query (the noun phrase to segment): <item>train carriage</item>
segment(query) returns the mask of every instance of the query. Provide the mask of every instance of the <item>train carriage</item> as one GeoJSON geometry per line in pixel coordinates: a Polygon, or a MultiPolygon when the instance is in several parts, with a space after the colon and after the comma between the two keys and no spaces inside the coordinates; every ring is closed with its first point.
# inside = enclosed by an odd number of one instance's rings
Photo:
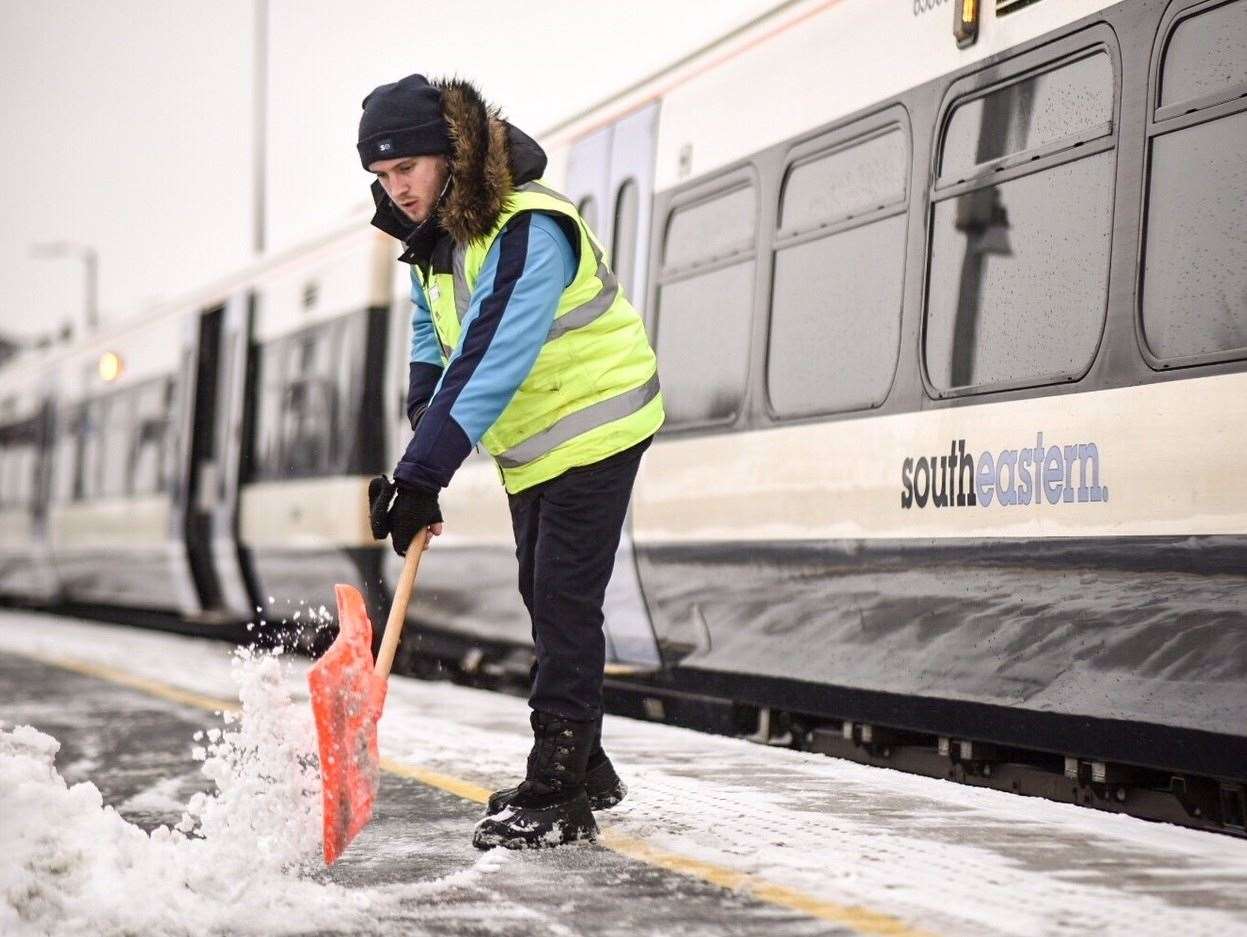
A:
{"type": "MultiPolygon", "coordinates": [[[[642,617],[611,617],[617,702],[638,714],[715,721],[761,734],[882,752],[881,739],[928,742],[972,774],[990,775],[1001,751],[1024,749],[1075,783],[1129,775],[1113,763],[1148,767],[1155,784],[1180,771],[1241,780],[1247,771],[1241,688],[1247,675],[1244,563],[1247,505],[1234,478],[1242,460],[1247,342],[1247,184],[1239,157],[1247,142],[1247,3],[1157,2],[983,5],[975,43],[950,30],[951,4],[795,3],[545,137],[566,167],[563,189],[595,223],[643,303],[657,350],[670,420],[642,466],[634,498],[630,561],[621,567],[643,594],[642,617]]],[[[449,516],[470,515],[490,472],[484,465],[445,498],[449,516]]],[[[459,619],[491,622],[493,596],[451,593],[459,619]]],[[[487,531],[463,531],[500,563],[509,548],[501,518],[487,531]]],[[[1233,780],[1209,795],[1226,817],[1242,824],[1242,785],[1233,780]]]]}

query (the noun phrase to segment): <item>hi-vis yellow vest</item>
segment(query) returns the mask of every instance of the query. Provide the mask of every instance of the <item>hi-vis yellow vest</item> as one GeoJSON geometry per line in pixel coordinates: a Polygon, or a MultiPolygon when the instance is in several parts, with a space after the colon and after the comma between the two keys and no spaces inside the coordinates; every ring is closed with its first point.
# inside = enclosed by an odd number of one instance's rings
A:
{"type": "Polygon", "coordinates": [[[418,266],[412,268],[428,298],[444,364],[459,341],[462,321],[488,250],[509,219],[519,212],[535,210],[562,215],[574,221],[579,233],[579,266],[573,279],[561,295],[549,333],[533,367],[506,408],[480,440],[498,464],[506,490],[513,494],[555,477],[573,467],[591,464],[635,445],[655,433],[665,419],[655,357],[641,319],[623,293],[596,240],[571,202],[539,181],[517,186],[490,235],[454,247],[452,273],[433,273],[427,285],[418,266]]]}

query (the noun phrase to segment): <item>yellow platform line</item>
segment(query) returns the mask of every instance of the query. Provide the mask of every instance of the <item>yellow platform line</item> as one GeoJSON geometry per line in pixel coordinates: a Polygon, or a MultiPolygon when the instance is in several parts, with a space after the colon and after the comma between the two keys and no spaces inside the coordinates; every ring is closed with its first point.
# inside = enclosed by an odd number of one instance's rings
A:
{"type": "MultiPolygon", "coordinates": [[[[600,833],[597,844],[626,857],[726,889],[746,894],[764,903],[789,909],[814,918],[837,924],[869,937],[932,937],[929,932],[916,928],[893,916],[858,906],[827,901],[738,870],[660,849],[646,842],[607,828],[600,833]]],[[[23,651],[11,652],[49,665],[105,680],[163,699],[211,711],[237,711],[240,703],[181,689],[162,681],[141,677],[115,667],[68,658],[23,651]]],[[[380,767],[386,772],[413,780],[476,803],[486,803],[490,793],[489,789],[460,778],[381,757],[380,767]]]]}
{"type": "Polygon", "coordinates": [[[99,678],[137,690],[162,699],[211,711],[238,711],[241,704],[236,700],[227,700],[182,689],[162,681],[142,677],[115,667],[65,657],[48,655],[22,650],[13,650],[12,653],[49,665],[72,671],[84,675],[99,678]]]}
{"type": "Polygon", "coordinates": [[[482,804],[487,801],[491,791],[487,788],[453,776],[405,764],[383,756],[380,761],[380,766],[384,771],[420,782],[424,784],[453,794],[463,799],[482,804]]]}

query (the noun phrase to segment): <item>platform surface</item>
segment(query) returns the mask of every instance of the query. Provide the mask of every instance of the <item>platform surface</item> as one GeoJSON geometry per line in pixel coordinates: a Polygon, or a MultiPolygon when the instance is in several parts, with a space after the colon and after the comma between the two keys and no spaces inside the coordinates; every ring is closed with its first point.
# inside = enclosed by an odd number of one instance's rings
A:
{"type": "MultiPolygon", "coordinates": [[[[763,934],[1014,935],[1085,934],[1247,935],[1247,841],[622,718],[607,717],[603,741],[632,792],[619,808],[599,814],[599,844],[528,853],[476,852],[469,839],[486,792],[515,782],[528,750],[527,706],[521,699],[452,685],[393,677],[379,735],[386,768],[375,819],[332,870],[292,869],[249,890],[246,857],[220,849],[220,879],[187,902],[185,915],[152,912],[148,933],[207,934],[227,924],[240,934],[763,934]]],[[[177,823],[190,797],[215,788],[192,754],[199,732],[223,725],[220,711],[238,707],[240,684],[256,706],[254,662],[238,665],[222,643],[7,610],[0,613],[0,721],[5,732],[25,723],[60,741],[55,767],[67,783],[90,782],[125,821],[145,830],[177,823]]],[[[274,745],[292,746],[303,730],[306,661],[292,657],[280,664],[280,691],[294,694],[284,723],[269,730],[274,745]]],[[[105,927],[141,921],[146,904],[174,907],[187,896],[161,894],[168,881],[162,874],[147,892],[97,909],[105,927]]],[[[91,906],[89,895],[65,912],[19,922],[31,933],[72,933],[69,911],[91,906]]],[[[47,818],[55,830],[94,821],[84,812],[47,818]]],[[[92,872],[88,855],[70,883],[92,872]]]]}

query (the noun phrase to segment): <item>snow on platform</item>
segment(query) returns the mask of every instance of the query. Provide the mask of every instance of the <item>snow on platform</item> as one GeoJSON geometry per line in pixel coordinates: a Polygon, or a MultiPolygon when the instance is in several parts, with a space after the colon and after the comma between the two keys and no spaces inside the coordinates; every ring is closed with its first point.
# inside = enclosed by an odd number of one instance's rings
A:
{"type": "MultiPolygon", "coordinates": [[[[600,815],[601,843],[538,854],[475,853],[468,843],[484,792],[516,781],[528,750],[527,708],[522,700],[478,690],[394,677],[379,731],[387,770],[376,818],[329,875],[294,863],[256,867],[262,889],[228,881],[249,876],[228,866],[240,858],[219,844],[254,827],[218,817],[216,888],[226,905],[186,904],[186,914],[152,918],[146,933],[543,933],[992,934],[1247,934],[1247,841],[620,718],[607,716],[603,741],[632,792],[621,806],[600,815]]],[[[115,790],[126,818],[174,823],[189,792],[205,785],[190,754],[192,730],[221,724],[209,711],[239,698],[239,667],[224,644],[33,614],[0,611],[0,721],[29,723],[68,743],[55,765],[69,780],[98,779],[101,791],[115,790]],[[107,714],[110,746],[92,745],[102,714],[107,714]],[[143,762],[144,738],[165,756],[143,762]]],[[[70,843],[90,830],[105,840],[127,841],[127,859],[140,873],[159,851],[168,868],[186,860],[184,844],[149,843],[152,853],[100,819],[98,804],[69,802],[40,773],[40,740],[12,741],[11,729],[0,768],[23,767],[27,792],[65,800],[60,813],[40,817],[70,843]]],[[[290,659],[279,691],[250,701],[269,710],[264,746],[306,745],[305,660],[290,659]]],[[[15,856],[0,823],[0,926],[16,905],[5,885],[30,880],[3,866],[15,856]]],[[[307,816],[282,846],[291,849],[319,820],[307,816]]],[[[199,812],[241,811],[235,793],[199,812]]],[[[286,791],[292,811],[307,802],[286,791]]],[[[140,876],[113,878],[139,889],[140,876]]]]}

